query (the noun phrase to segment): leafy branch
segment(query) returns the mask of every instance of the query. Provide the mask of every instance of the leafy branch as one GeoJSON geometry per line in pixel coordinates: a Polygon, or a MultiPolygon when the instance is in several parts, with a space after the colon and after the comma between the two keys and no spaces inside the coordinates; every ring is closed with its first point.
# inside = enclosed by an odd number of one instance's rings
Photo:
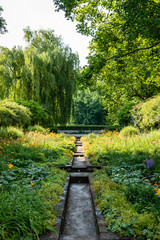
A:
{"type": "MultiPolygon", "coordinates": [[[[124,57],[132,54],[139,51],[147,50],[153,48],[158,45],[160,44],[160,41],[155,44],[151,46],[147,47],[139,48],[132,51],[124,54],[119,57],[124,57]]],[[[113,56],[107,59],[108,60],[110,60],[117,57],[116,55],[113,56]]]]}

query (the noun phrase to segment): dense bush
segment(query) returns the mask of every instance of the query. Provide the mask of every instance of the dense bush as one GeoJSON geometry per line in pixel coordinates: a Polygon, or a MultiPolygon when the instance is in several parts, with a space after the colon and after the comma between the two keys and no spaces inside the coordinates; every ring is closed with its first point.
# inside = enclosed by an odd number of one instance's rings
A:
{"type": "Polygon", "coordinates": [[[9,138],[10,137],[11,137],[15,139],[18,138],[22,138],[24,134],[22,130],[22,129],[11,126],[6,128],[6,130],[9,138]]]}
{"type": "Polygon", "coordinates": [[[31,101],[22,100],[18,100],[17,103],[26,107],[29,109],[32,115],[31,116],[31,123],[32,125],[37,124],[43,125],[47,122],[48,116],[48,115],[45,111],[43,107],[38,104],[37,102],[31,101]]]}
{"type": "Polygon", "coordinates": [[[26,127],[30,125],[30,120],[31,120],[30,116],[31,114],[28,108],[25,107],[17,104],[18,103],[9,100],[5,100],[0,102],[0,126],[11,126],[9,125],[15,126],[19,126],[26,127]]]}
{"type": "Polygon", "coordinates": [[[160,124],[160,96],[157,96],[145,102],[139,104],[135,106],[131,112],[134,120],[134,125],[138,127],[143,130],[148,130],[152,129],[159,128],[160,124]]]}
{"type": "Polygon", "coordinates": [[[35,126],[31,126],[27,129],[30,131],[36,131],[44,133],[48,132],[48,129],[46,129],[43,127],[39,125],[33,125],[35,126]]]}
{"type": "Polygon", "coordinates": [[[102,108],[100,93],[99,95],[98,91],[91,91],[88,89],[87,89],[83,91],[79,91],[74,99],[74,110],[72,115],[72,120],[74,124],[93,125],[98,125],[103,124],[106,122],[105,117],[106,113],[103,107],[102,108]]]}
{"type": "Polygon", "coordinates": [[[24,134],[22,130],[22,129],[11,126],[6,128],[2,127],[0,129],[0,137],[3,138],[8,138],[10,137],[15,139],[18,138],[22,138],[24,134]]]}
{"type": "Polygon", "coordinates": [[[8,107],[0,106],[0,126],[6,126],[10,125],[14,122],[16,122],[16,115],[13,110],[6,108],[8,107]]]}
{"type": "Polygon", "coordinates": [[[121,135],[128,136],[137,135],[139,132],[140,131],[136,128],[132,126],[126,126],[128,127],[124,127],[120,132],[121,135]]]}
{"type": "Polygon", "coordinates": [[[129,103],[131,102],[127,103],[120,108],[117,113],[117,119],[119,124],[124,126],[132,124],[132,116],[130,111],[134,105],[134,103],[129,103]]]}

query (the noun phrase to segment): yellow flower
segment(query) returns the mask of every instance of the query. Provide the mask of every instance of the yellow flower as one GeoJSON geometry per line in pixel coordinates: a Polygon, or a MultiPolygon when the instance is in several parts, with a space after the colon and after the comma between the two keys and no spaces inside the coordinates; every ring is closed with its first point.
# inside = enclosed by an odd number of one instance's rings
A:
{"type": "Polygon", "coordinates": [[[9,170],[10,169],[14,166],[10,163],[8,165],[9,170]]]}
{"type": "Polygon", "coordinates": [[[36,185],[31,181],[30,185],[32,186],[36,185]]]}
{"type": "Polygon", "coordinates": [[[156,195],[160,195],[160,189],[157,189],[157,191],[156,195]]]}

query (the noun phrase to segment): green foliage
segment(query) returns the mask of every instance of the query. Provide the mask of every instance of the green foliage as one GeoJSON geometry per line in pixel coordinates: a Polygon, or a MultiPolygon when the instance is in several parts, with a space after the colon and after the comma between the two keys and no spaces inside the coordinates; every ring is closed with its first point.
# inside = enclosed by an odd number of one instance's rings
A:
{"type": "Polygon", "coordinates": [[[159,128],[160,122],[160,96],[157,96],[145,102],[143,102],[135,106],[132,111],[132,115],[134,120],[135,127],[136,126],[143,130],[149,130],[159,128]]]}
{"type": "Polygon", "coordinates": [[[21,103],[30,108],[33,115],[33,124],[46,124],[46,117],[47,117],[42,108],[35,103],[45,107],[45,111],[51,116],[47,120],[51,124],[55,124],[60,123],[65,124],[70,121],[72,99],[76,86],[76,75],[79,63],[78,55],[73,53],[71,49],[63,44],[61,38],[56,36],[55,35],[53,30],[46,30],[32,31],[29,27],[24,30],[24,37],[28,44],[25,50],[23,50],[19,47],[15,47],[11,50],[1,47],[0,50],[0,99],[8,98],[16,100],[22,100],[21,103]]]}
{"type": "Polygon", "coordinates": [[[28,131],[36,131],[44,133],[48,132],[48,129],[46,129],[43,127],[39,125],[33,125],[35,126],[30,126],[28,129],[28,131]]]}
{"type": "Polygon", "coordinates": [[[83,91],[79,91],[74,99],[73,120],[72,118],[72,120],[74,124],[91,125],[101,125],[105,123],[105,112],[101,104],[101,101],[99,93],[94,91],[95,92],[93,92],[89,90],[85,90],[83,91]]]}
{"type": "Polygon", "coordinates": [[[0,137],[3,138],[7,138],[8,136],[8,134],[6,128],[2,127],[0,129],[0,137]]]}
{"type": "Polygon", "coordinates": [[[15,190],[1,194],[0,204],[1,216],[1,220],[0,235],[3,240],[6,239],[20,239],[21,234],[22,235],[26,236],[28,232],[30,232],[29,236],[33,239],[34,235],[38,236],[38,233],[42,231],[44,227],[43,226],[43,222],[46,218],[45,213],[45,208],[46,208],[42,203],[40,199],[35,192],[28,191],[26,190],[22,190],[16,189],[16,192],[15,190]]]}
{"type": "Polygon", "coordinates": [[[47,121],[49,116],[48,115],[45,111],[45,109],[36,102],[32,101],[21,100],[17,100],[16,102],[21,105],[26,107],[30,110],[31,114],[31,123],[32,125],[37,124],[45,124],[47,121]]]}
{"type": "Polygon", "coordinates": [[[97,195],[97,204],[105,217],[108,230],[119,233],[120,235],[133,237],[137,239],[158,239],[159,233],[159,225],[160,221],[159,217],[160,211],[159,201],[160,197],[160,182],[159,175],[160,169],[159,160],[160,154],[159,147],[160,131],[154,131],[147,134],[129,135],[125,135],[115,132],[109,132],[93,137],[95,138],[85,137],[81,138],[85,149],[85,153],[89,158],[90,163],[94,165],[107,165],[102,171],[97,170],[94,174],[94,183],[97,195]],[[154,165],[151,169],[145,168],[146,158],[153,158],[154,165]]]}
{"type": "Polygon", "coordinates": [[[30,113],[29,109],[23,106],[19,105],[16,103],[12,101],[6,100],[0,102],[0,126],[8,126],[10,125],[15,126],[26,127],[29,125],[30,125],[30,113]]]}
{"type": "Polygon", "coordinates": [[[18,128],[10,126],[11,127],[1,127],[0,130],[0,137],[3,138],[12,138],[16,139],[18,138],[22,138],[24,134],[22,129],[20,128],[18,128]]]}
{"type": "Polygon", "coordinates": [[[160,169],[159,161],[160,153],[159,145],[160,131],[154,131],[150,133],[146,134],[140,134],[136,135],[134,134],[130,136],[127,133],[127,136],[122,135],[121,133],[108,131],[108,132],[98,135],[98,137],[94,139],[90,139],[88,138],[82,139],[85,149],[86,154],[89,158],[89,161],[94,165],[106,164],[115,165],[121,165],[124,161],[128,164],[143,164],[146,158],[150,159],[153,158],[155,163],[157,173],[160,169]]]}
{"type": "Polygon", "coordinates": [[[0,106],[0,126],[8,126],[13,124],[13,126],[15,122],[17,125],[16,120],[16,115],[12,110],[7,108],[8,107],[0,106]]]}
{"type": "Polygon", "coordinates": [[[9,138],[10,137],[11,137],[15,139],[18,138],[22,138],[24,134],[22,130],[22,129],[17,128],[10,126],[12,127],[7,127],[6,130],[9,138]]]}
{"type": "Polygon", "coordinates": [[[139,133],[139,132],[138,128],[132,127],[134,126],[126,126],[128,127],[124,127],[120,132],[121,135],[127,136],[138,135],[139,133]]]}
{"type": "Polygon", "coordinates": [[[6,27],[6,23],[2,16],[1,17],[3,10],[3,9],[0,5],[0,34],[3,34],[7,31],[6,27]]]}
{"type": "MultiPolygon", "coordinates": [[[[135,178],[135,176],[130,175],[130,183],[127,187],[123,184],[114,182],[114,176],[111,176],[111,180],[108,176],[105,169],[103,170],[99,170],[94,172],[94,182],[95,188],[97,195],[97,203],[102,212],[105,217],[106,223],[110,231],[119,233],[121,236],[125,236],[137,238],[142,240],[147,239],[158,239],[157,237],[159,233],[159,213],[160,209],[158,208],[159,196],[156,196],[153,189],[155,187],[145,182],[140,184],[139,183],[139,177],[135,178]],[[133,199],[133,204],[131,203],[133,199]],[[134,180],[132,180],[134,176],[134,180]],[[121,199],[121,201],[118,200],[121,199]]],[[[117,168],[117,173],[114,172],[115,169],[112,169],[112,172],[120,181],[122,176],[125,182],[129,176],[124,176],[124,167],[121,172],[121,168],[117,168]]]]}
{"type": "Polygon", "coordinates": [[[65,11],[65,15],[67,18],[71,18],[71,16],[73,8],[77,6],[77,2],[81,0],[53,0],[54,3],[57,11],[61,10],[65,11]]]}
{"type": "Polygon", "coordinates": [[[49,132],[58,133],[58,128],[55,126],[48,126],[47,128],[51,131],[49,132]]]}
{"type": "Polygon", "coordinates": [[[65,0],[59,1],[53,0],[58,9],[64,10],[67,16],[72,16],[77,22],[77,28],[80,33],[87,35],[89,35],[93,38],[90,42],[90,52],[88,58],[88,66],[85,66],[79,78],[79,82],[84,83],[84,87],[89,86],[98,85],[98,89],[101,91],[103,107],[108,111],[108,119],[111,124],[117,123],[117,111],[127,102],[134,102],[145,100],[155,95],[159,94],[160,90],[159,69],[159,49],[160,43],[159,39],[160,33],[159,27],[160,21],[159,10],[160,12],[160,5],[159,1],[151,0],[145,0],[141,1],[129,0],[124,1],[120,0],[113,1],[93,0],[71,1],[65,0]]]}
{"type": "MultiPolygon", "coordinates": [[[[72,131],[76,130],[80,131],[91,130],[97,130],[112,131],[116,131],[114,130],[120,131],[118,130],[122,129],[122,126],[114,125],[115,126],[111,125],[69,125],[65,126],[57,126],[57,129],[60,130],[74,130],[72,131]]],[[[51,129],[52,129],[52,127],[48,127],[51,129]]]]}
{"type": "Polygon", "coordinates": [[[121,107],[117,112],[116,114],[119,125],[124,125],[122,126],[130,125],[132,122],[132,116],[130,112],[130,111],[134,105],[134,103],[127,103],[121,107]]]}
{"type": "Polygon", "coordinates": [[[2,240],[33,239],[38,239],[38,236],[48,230],[54,231],[54,226],[56,222],[56,206],[60,200],[59,195],[63,193],[63,187],[65,183],[67,175],[67,171],[63,171],[54,167],[62,164],[68,164],[72,157],[72,153],[70,149],[75,147],[74,143],[75,139],[61,134],[60,135],[51,133],[27,132],[23,138],[15,140],[11,137],[4,138],[0,137],[0,192],[1,196],[0,201],[0,237],[2,240]]]}

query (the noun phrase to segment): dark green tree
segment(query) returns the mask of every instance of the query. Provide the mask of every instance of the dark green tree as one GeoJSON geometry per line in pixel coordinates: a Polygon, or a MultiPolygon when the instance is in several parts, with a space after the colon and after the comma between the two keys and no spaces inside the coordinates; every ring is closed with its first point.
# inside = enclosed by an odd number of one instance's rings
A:
{"type": "Polygon", "coordinates": [[[100,93],[99,95],[98,91],[91,91],[88,89],[82,91],[78,91],[74,99],[74,105],[73,116],[73,120],[72,120],[74,124],[91,125],[100,125],[105,124],[105,112],[102,106],[101,102],[100,93]]]}

